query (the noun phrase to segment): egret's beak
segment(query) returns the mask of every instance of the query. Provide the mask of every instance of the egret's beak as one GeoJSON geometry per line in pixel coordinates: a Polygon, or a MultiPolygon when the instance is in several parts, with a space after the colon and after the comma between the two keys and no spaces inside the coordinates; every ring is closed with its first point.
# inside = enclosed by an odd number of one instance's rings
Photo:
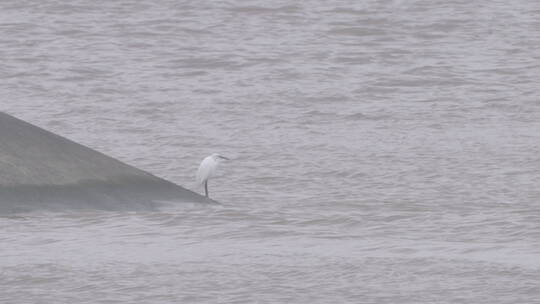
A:
{"type": "Polygon", "coordinates": [[[229,158],[222,156],[218,156],[221,158],[225,160],[231,160],[229,158]]]}

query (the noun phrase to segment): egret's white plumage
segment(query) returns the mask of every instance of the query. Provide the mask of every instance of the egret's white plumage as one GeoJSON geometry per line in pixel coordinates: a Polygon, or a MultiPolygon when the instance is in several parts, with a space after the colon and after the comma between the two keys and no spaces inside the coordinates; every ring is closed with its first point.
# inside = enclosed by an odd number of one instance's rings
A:
{"type": "Polygon", "coordinates": [[[224,160],[228,160],[229,159],[216,153],[215,153],[203,159],[198,169],[196,177],[197,183],[199,185],[204,185],[205,189],[205,194],[208,198],[209,195],[208,192],[208,180],[213,177],[220,162],[224,160]]]}

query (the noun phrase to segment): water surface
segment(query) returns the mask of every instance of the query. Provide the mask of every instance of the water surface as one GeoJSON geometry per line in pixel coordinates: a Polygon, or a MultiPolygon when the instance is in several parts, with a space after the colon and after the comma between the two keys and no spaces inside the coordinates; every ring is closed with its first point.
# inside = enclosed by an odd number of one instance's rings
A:
{"type": "Polygon", "coordinates": [[[193,190],[195,169],[202,158],[216,151],[233,159],[210,184],[211,195],[223,206],[183,206],[151,212],[34,213],[0,218],[0,303],[74,302],[78,303],[187,302],[222,303],[533,303],[540,300],[540,108],[538,80],[540,73],[540,1],[301,1],[231,1],[211,3],[196,1],[6,1],[0,2],[0,109],[193,190]]]}

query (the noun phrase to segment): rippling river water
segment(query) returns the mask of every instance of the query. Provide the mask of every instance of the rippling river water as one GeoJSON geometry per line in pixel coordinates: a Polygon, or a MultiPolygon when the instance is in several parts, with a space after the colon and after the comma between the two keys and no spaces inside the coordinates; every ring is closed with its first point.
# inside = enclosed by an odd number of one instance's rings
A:
{"type": "Polygon", "coordinates": [[[540,1],[377,0],[367,1],[69,1],[5,0],[0,3],[0,106],[7,112],[194,190],[194,174],[201,158],[216,151],[233,158],[210,185],[211,193],[223,206],[186,206],[153,212],[32,213],[0,218],[0,303],[540,303],[540,1]]]}

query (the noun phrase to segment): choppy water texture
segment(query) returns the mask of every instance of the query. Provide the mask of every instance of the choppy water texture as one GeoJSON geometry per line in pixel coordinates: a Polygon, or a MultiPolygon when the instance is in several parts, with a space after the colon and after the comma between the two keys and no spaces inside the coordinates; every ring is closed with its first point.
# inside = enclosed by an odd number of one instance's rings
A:
{"type": "Polygon", "coordinates": [[[540,87],[540,1],[511,1],[257,1],[67,1],[0,1],[0,109],[192,189],[195,171],[202,157],[215,151],[234,158],[210,184],[211,194],[224,206],[186,206],[154,212],[128,213],[93,212],[56,214],[39,213],[0,218],[0,302],[5,303],[429,303],[540,303],[540,87]]]}

